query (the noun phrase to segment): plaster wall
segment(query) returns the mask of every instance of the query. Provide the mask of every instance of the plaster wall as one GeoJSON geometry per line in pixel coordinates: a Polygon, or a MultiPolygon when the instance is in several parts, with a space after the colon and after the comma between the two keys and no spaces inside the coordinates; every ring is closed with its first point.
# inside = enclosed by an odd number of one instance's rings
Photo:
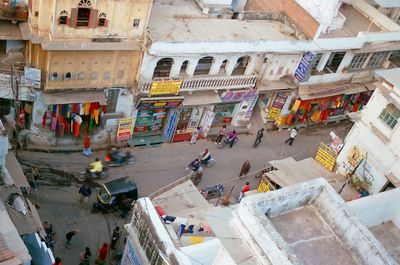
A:
{"type": "Polygon", "coordinates": [[[108,21],[108,26],[104,27],[99,26],[94,28],[82,27],[73,28],[68,25],[59,25],[59,19],[61,12],[67,12],[70,18],[72,8],[78,7],[76,0],[33,0],[31,14],[35,17],[30,22],[31,28],[37,28],[40,35],[44,36],[50,33],[53,38],[89,38],[99,36],[105,36],[111,34],[116,34],[120,37],[130,38],[135,37],[142,36],[147,23],[147,19],[151,5],[151,1],[145,0],[113,1],[109,0],[103,1],[92,1],[91,8],[97,9],[99,13],[104,13],[108,21]],[[134,19],[140,19],[138,28],[133,26],[134,19]],[[37,12],[38,16],[35,16],[35,12],[37,12]]]}
{"type": "Polygon", "coordinates": [[[385,222],[392,221],[399,229],[400,221],[400,215],[398,210],[400,206],[400,189],[394,189],[388,191],[372,195],[356,200],[350,201],[346,203],[349,208],[366,227],[372,227],[380,224],[385,222]]]}

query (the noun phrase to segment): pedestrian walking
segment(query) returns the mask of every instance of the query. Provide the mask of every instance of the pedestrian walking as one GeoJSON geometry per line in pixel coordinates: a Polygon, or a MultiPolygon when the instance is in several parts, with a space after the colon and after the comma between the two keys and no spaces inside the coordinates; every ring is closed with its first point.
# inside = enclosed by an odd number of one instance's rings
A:
{"type": "Polygon", "coordinates": [[[88,157],[92,154],[92,152],[90,146],[91,146],[91,142],[89,134],[86,134],[83,144],[83,155],[84,155],[88,157]]]}
{"type": "Polygon", "coordinates": [[[89,265],[90,263],[91,252],[89,247],[86,247],[84,252],[82,251],[80,255],[80,264],[78,265],[89,265]]]}
{"type": "Polygon", "coordinates": [[[78,230],[73,230],[69,232],[66,235],[66,247],[69,249],[71,245],[70,243],[72,238],[78,233],[78,230]]]}
{"type": "Polygon", "coordinates": [[[102,247],[99,250],[99,254],[95,262],[95,263],[99,265],[103,265],[105,262],[105,260],[107,256],[108,249],[108,245],[107,243],[103,243],[102,247]]]}
{"type": "Polygon", "coordinates": [[[220,129],[217,137],[215,143],[216,144],[220,143],[223,138],[226,134],[226,125],[223,125],[221,129],[220,129]]]}
{"type": "Polygon", "coordinates": [[[246,177],[250,170],[251,166],[250,162],[248,161],[250,160],[246,160],[243,164],[241,170],[239,174],[239,178],[244,177],[246,177]]]}
{"type": "Polygon", "coordinates": [[[52,265],[62,265],[61,260],[58,256],[57,258],[56,256],[55,261],[52,265]]]}
{"type": "Polygon", "coordinates": [[[294,140],[298,134],[298,130],[295,126],[294,128],[288,130],[290,130],[290,136],[285,142],[285,143],[289,143],[289,145],[292,145],[294,140]]]}
{"type": "Polygon", "coordinates": [[[191,141],[190,139],[190,144],[195,144],[199,135],[200,131],[200,127],[197,127],[195,131],[192,132],[191,141]]]}
{"type": "Polygon", "coordinates": [[[263,139],[264,133],[264,128],[261,128],[261,129],[257,131],[257,133],[255,141],[253,147],[257,147],[261,142],[262,137],[263,139]]]}
{"type": "Polygon", "coordinates": [[[120,233],[119,229],[120,230],[119,226],[115,226],[117,227],[113,230],[111,243],[110,246],[111,249],[115,249],[116,247],[117,242],[120,237],[120,233]]]}
{"type": "Polygon", "coordinates": [[[87,203],[89,198],[90,197],[92,192],[90,187],[86,186],[87,185],[82,185],[79,190],[80,198],[80,200],[79,200],[81,204],[83,203],[85,208],[87,207],[87,203]]]}
{"type": "Polygon", "coordinates": [[[249,182],[246,182],[244,186],[243,186],[238,198],[238,202],[240,202],[244,196],[246,192],[248,192],[250,190],[250,186],[249,182]]]}

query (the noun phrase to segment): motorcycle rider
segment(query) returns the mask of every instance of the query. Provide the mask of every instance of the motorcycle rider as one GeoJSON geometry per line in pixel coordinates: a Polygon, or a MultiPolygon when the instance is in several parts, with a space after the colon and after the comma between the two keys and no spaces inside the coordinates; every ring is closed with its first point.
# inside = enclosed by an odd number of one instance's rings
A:
{"type": "Polygon", "coordinates": [[[125,162],[125,161],[131,157],[130,151],[121,152],[121,151],[115,148],[114,148],[111,153],[110,156],[111,160],[116,162],[117,164],[121,164],[125,162]]]}
{"type": "Polygon", "coordinates": [[[230,147],[231,149],[233,145],[236,141],[238,139],[238,135],[236,131],[234,130],[232,131],[229,133],[228,132],[227,138],[229,145],[230,143],[230,147]]]}
{"type": "Polygon", "coordinates": [[[100,174],[103,170],[103,166],[101,161],[98,157],[97,159],[96,157],[95,162],[94,162],[90,164],[91,167],[90,172],[96,174],[100,174]]]}
{"type": "Polygon", "coordinates": [[[200,154],[201,164],[207,165],[212,158],[211,154],[208,149],[204,149],[206,150],[201,153],[200,154]]]}
{"type": "Polygon", "coordinates": [[[196,174],[201,172],[200,161],[197,157],[196,159],[191,162],[188,166],[187,169],[191,168],[191,174],[189,175],[194,176],[196,174]]]}

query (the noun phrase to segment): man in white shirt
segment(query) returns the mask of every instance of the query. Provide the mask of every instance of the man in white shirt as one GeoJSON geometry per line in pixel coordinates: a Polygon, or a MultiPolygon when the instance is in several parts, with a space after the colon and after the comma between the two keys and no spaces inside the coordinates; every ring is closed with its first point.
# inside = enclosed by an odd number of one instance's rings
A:
{"type": "Polygon", "coordinates": [[[289,145],[292,145],[294,140],[298,134],[298,130],[295,126],[294,128],[288,130],[290,130],[290,138],[288,138],[285,142],[285,143],[289,143],[289,145]]]}

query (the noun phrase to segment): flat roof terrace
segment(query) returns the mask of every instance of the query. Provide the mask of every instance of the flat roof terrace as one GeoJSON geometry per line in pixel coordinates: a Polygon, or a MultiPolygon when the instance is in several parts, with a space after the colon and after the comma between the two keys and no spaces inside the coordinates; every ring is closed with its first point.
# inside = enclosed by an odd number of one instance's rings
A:
{"type": "Polygon", "coordinates": [[[354,259],[351,252],[344,246],[342,242],[331,229],[329,225],[319,213],[317,208],[312,205],[309,205],[304,207],[300,207],[278,215],[271,217],[270,220],[287,243],[293,250],[294,254],[298,257],[303,264],[312,265],[340,265],[344,264],[349,265],[355,265],[359,264],[354,259]]]}
{"type": "Polygon", "coordinates": [[[209,18],[201,13],[198,7],[194,5],[193,1],[183,0],[157,0],[154,1],[148,25],[150,36],[153,41],[176,42],[216,41],[248,41],[271,40],[296,40],[294,29],[279,21],[267,20],[245,20],[209,18]]]}
{"type": "Polygon", "coordinates": [[[336,30],[326,34],[321,34],[319,38],[342,38],[355,37],[361,32],[379,32],[384,30],[377,26],[374,22],[364,15],[351,5],[343,4],[338,11],[343,14],[346,18],[343,28],[336,30]]]}
{"type": "Polygon", "coordinates": [[[377,265],[398,264],[394,260],[379,242],[363,224],[348,210],[344,201],[323,178],[319,178],[286,187],[276,191],[252,195],[244,198],[234,213],[236,226],[243,235],[250,234],[248,243],[257,245],[252,248],[258,251],[254,254],[260,257],[267,257],[272,265],[337,265],[341,264],[358,265],[377,265]]]}

